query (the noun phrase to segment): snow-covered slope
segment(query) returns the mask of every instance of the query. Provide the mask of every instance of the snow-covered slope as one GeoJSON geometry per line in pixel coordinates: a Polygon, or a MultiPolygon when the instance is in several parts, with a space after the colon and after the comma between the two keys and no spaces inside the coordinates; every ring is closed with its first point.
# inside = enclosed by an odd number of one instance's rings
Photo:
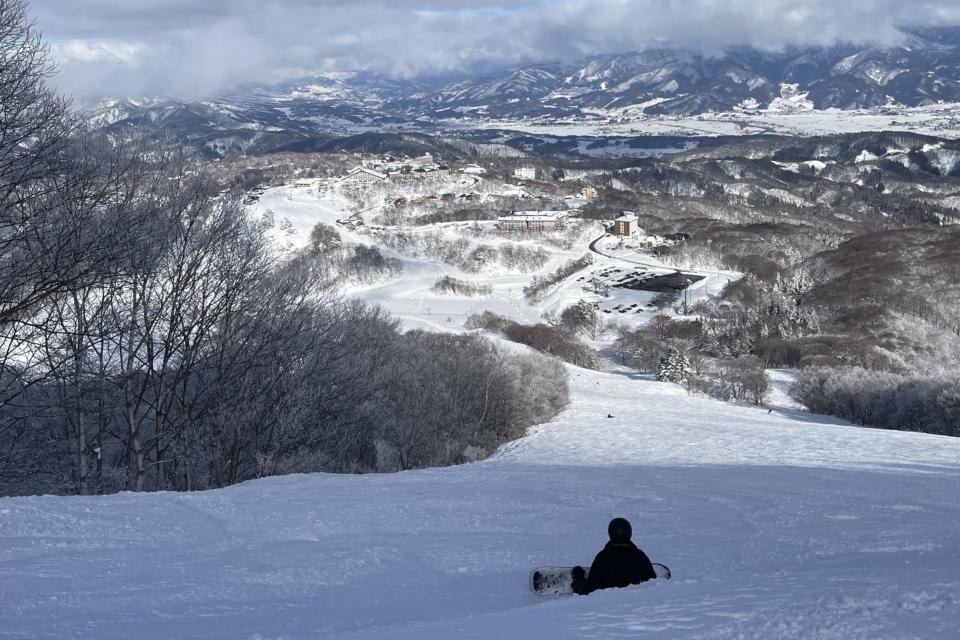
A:
{"type": "Polygon", "coordinates": [[[801,638],[805,639],[954,638],[960,623],[960,501],[960,440],[849,427],[802,414],[735,407],[690,396],[670,385],[571,369],[573,404],[555,423],[541,426],[488,461],[466,466],[389,475],[347,476],[316,475],[273,478],[206,493],[0,499],[0,638],[201,638],[205,639],[390,638],[801,638]],[[637,541],[656,560],[672,566],[674,580],[583,596],[543,601],[527,591],[527,572],[536,565],[588,562],[603,543],[606,521],[617,514],[632,518],[637,541]]]}

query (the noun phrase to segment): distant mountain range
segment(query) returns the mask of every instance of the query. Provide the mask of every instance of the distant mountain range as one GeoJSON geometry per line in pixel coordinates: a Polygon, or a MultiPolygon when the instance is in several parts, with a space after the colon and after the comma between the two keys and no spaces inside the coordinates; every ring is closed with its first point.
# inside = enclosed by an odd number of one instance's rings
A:
{"type": "Polygon", "coordinates": [[[435,116],[475,113],[496,117],[517,117],[564,112],[614,111],[634,108],[648,114],[686,115],[742,109],[858,109],[893,103],[908,106],[960,101],[960,28],[927,30],[915,29],[905,32],[905,41],[901,46],[886,48],[840,45],[830,48],[791,49],[774,53],[744,48],[728,50],[723,56],[711,57],[691,51],[666,49],[616,55],[599,56],[574,65],[538,65],[448,85],[434,91],[419,92],[388,105],[408,114],[426,113],[435,116]]]}
{"type": "Polygon", "coordinates": [[[145,100],[116,99],[105,101],[90,112],[93,123],[119,131],[130,128],[170,132],[204,146],[212,155],[225,155],[306,144],[316,146],[326,139],[366,131],[428,130],[442,122],[524,118],[609,120],[647,115],[685,116],[715,112],[777,112],[836,108],[845,110],[894,105],[913,107],[942,102],[960,102],[960,28],[906,29],[902,45],[891,47],[842,45],[768,52],[740,47],[714,57],[686,50],[666,49],[594,57],[575,64],[539,64],[450,82],[394,80],[368,72],[327,74],[272,86],[248,85],[206,101],[188,102],[162,98],[145,100]]]}

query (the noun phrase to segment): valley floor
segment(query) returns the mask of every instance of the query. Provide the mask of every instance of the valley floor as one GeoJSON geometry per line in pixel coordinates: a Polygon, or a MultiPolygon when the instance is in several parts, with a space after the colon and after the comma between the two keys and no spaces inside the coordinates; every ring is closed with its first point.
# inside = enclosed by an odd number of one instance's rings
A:
{"type": "Polygon", "coordinates": [[[960,439],[856,428],[799,412],[738,407],[686,395],[680,388],[623,375],[571,369],[572,405],[563,415],[479,464],[385,475],[351,476],[315,475],[272,478],[207,493],[0,499],[0,638],[288,639],[345,638],[753,638],[760,639],[955,638],[960,617],[960,439]],[[633,520],[636,541],[654,559],[673,568],[674,580],[547,601],[528,592],[527,573],[537,565],[587,563],[604,542],[606,521],[619,514],[633,520]]]}
{"type": "Polygon", "coordinates": [[[594,119],[576,118],[546,118],[526,120],[482,120],[468,123],[459,123],[458,127],[520,132],[536,136],[582,136],[596,139],[580,144],[579,152],[585,155],[602,156],[655,156],[684,150],[688,145],[665,149],[652,148],[647,150],[603,143],[613,136],[629,137],[640,136],[670,136],[684,138],[723,136],[745,136],[762,134],[801,136],[890,131],[900,131],[928,135],[950,137],[955,130],[960,109],[956,103],[941,103],[917,107],[890,106],[878,108],[845,110],[786,107],[780,110],[709,113],[685,116],[647,115],[635,106],[620,109],[598,110],[591,114],[594,119]]]}

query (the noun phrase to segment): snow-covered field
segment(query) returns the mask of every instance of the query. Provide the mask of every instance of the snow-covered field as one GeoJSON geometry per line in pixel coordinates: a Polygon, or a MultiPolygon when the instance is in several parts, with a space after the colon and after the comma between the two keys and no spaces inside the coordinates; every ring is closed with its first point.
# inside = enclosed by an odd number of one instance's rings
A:
{"type": "Polygon", "coordinates": [[[488,120],[456,125],[465,128],[508,130],[548,136],[597,136],[598,141],[609,136],[639,136],[646,135],[696,137],[772,134],[809,136],[860,132],[903,131],[953,138],[960,122],[960,105],[949,103],[915,107],[891,107],[857,110],[798,110],[714,113],[686,116],[653,116],[629,111],[597,113],[593,120],[580,119],[565,121],[554,119],[506,120],[488,120]]]}
{"type": "MultiPolygon", "coordinates": [[[[504,638],[903,639],[957,638],[960,611],[960,439],[857,428],[800,411],[788,396],[791,372],[771,372],[775,391],[769,408],[747,408],[689,396],[682,389],[619,371],[602,373],[570,368],[572,404],[555,422],[533,428],[525,439],[506,445],[490,460],[460,467],[368,476],[309,475],[272,478],[202,493],[0,499],[0,639],[199,639],[224,640],[504,638]],[[605,541],[606,522],[616,515],[632,519],[636,541],[651,557],[672,567],[675,579],[579,597],[545,600],[528,592],[527,573],[538,565],[588,563],[605,541]]],[[[406,326],[459,330],[467,312],[490,309],[527,322],[586,294],[575,276],[533,307],[522,300],[521,289],[530,274],[487,274],[471,278],[495,287],[491,299],[446,298],[428,290],[439,275],[464,275],[448,265],[406,258],[402,279],[349,290],[398,314],[406,326]]],[[[267,191],[252,213],[274,212],[276,237],[301,247],[315,222],[333,223],[351,207],[342,197],[282,188],[267,191]]],[[[629,256],[597,256],[599,266],[628,264],[629,256]]],[[[370,242],[370,236],[340,228],[347,241],[370,242]]],[[[550,266],[583,251],[553,254],[550,266]]]]}
{"type": "Polygon", "coordinates": [[[0,499],[0,637],[32,639],[191,638],[215,639],[416,638],[711,638],[802,639],[955,638],[960,624],[960,463],[960,440],[847,427],[801,414],[742,408],[690,397],[674,386],[572,369],[573,404],[555,423],[536,427],[528,438],[505,447],[495,459],[462,467],[370,476],[311,475],[267,479],[208,493],[0,499]],[[617,514],[631,518],[641,548],[674,570],[673,581],[545,601],[527,591],[527,572],[536,565],[588,562],[604,542],[606,521],[617,514]]]}
{"type": "Polygon", "coordinates": [[[917,107],[891,106],[866,109],[811,109],[807,103],[775,104],[773,109],[709,113],[686,116],[650,115],[643,113],[644,104],[618,109],[585,109],[581,116],[508,119],[485,118],[438,120],[425,126],[423,121],[406,122],[372,121],[364,123],[333,117],[319,117],[310,120],[329,133],[352,135],[375,131],[407,131],[452,132],[478,130],[512,131],[550,137],[584,136],[595,140],[580,140],[577,153],[597,157],[656,156],[681,150],[673,148],[647,149],[632,148],[618,143],[616,137],[655,136],[699,137],[769,134],[807,136],[864,132],[899,131],[954,138],[960,122],[960,105],[951,102],[917,107]]]}

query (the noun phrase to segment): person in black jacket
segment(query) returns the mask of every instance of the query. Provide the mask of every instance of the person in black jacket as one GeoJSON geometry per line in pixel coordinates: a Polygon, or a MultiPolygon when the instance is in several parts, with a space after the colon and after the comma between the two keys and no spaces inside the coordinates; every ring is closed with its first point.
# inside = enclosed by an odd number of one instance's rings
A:
{"type": "Polygon", "coordinates": [[[656,573],[648,556],[631,541],[632,527],[625,518],[615,518],[609,523],[608,532],[610,540],[594,560],[586,577],[583,567],[578,566],[573,569],[573,588],[575,593],[585,595],[599,589],[612,588],[620,588],[657,578],[656,573]]]}

